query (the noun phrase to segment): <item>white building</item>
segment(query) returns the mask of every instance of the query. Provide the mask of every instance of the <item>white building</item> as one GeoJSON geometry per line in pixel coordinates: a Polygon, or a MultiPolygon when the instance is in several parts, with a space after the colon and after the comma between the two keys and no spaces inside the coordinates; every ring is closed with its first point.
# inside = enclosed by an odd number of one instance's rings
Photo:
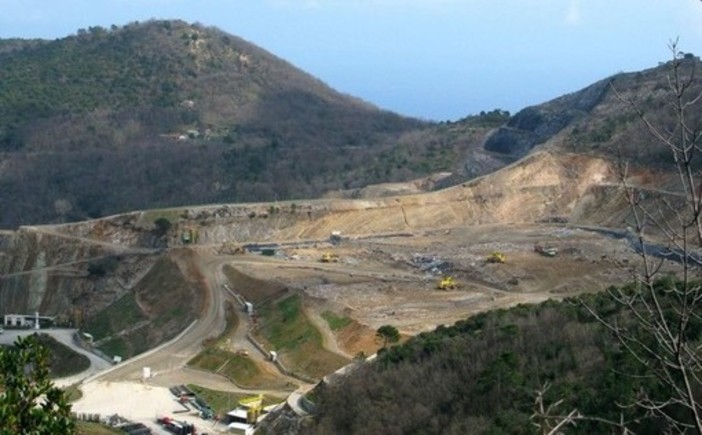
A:
{"type": "Polygon", "coordinates": [[[53,326],[55,317],[41,316],[36,313],[32,315],[22,314],[5,314],[3,323],[5,327],[12,328],[33,328],[38,329],[41,327],[48,327],[53,326]]]}

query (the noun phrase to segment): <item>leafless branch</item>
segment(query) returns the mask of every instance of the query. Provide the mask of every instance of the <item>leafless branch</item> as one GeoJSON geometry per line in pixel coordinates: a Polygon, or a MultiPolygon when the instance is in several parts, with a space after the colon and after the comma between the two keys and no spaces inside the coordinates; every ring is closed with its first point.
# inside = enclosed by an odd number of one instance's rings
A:
{"type": "MultiPolygon", "coordinates": [[[[681,431],[693,430],[702,435],[702,406],[699,395],[702,390],[702,346],[690,335],[691,324],[702,322],[702,290],[699,284],[700,260],[699,251],[702,246],[702,171],[698,168],[702,143],[702,90],[689,97],[689,93],[695,90],[697,76],[693,61],[685,63],[677,49],[677,41],[671,41],[670,47],[673,57],[668,78],[669,97],[668,104],[674,120],[673,124],[659,125],[651,120],[639,104],[623,95],[612,82],[609,87],[617,98],[628,105],[639,118],[647,132],[659,143],[667,149],[672,160],[678,189],[653,193],[629,182],[629,161],[619,161],[619,179],[629,210],[630,240],[636,245],[642,264],[634,291],[610,290],[609,295],[627,313],[621,320],[604,318],[585,304],[587,311],[615,337],[620,346],[670,391],[669,397],[654,399],[644,390],[634,405],[664,420],[672,430],[681,431]],[[664,288],[658,283],[664,260],[653,255],[663,244],[668,252],[679,260],[681,267],[678,278],[664,288]],[[680,418],[680,409],[688,410],[689,418],[680,418]]],[[[552,423],[539,426],[543,431],[557,429],[584,419],[577,411],[555,417],[553,413],[555,407],[538,408],[543,420],[552,423]]]]}

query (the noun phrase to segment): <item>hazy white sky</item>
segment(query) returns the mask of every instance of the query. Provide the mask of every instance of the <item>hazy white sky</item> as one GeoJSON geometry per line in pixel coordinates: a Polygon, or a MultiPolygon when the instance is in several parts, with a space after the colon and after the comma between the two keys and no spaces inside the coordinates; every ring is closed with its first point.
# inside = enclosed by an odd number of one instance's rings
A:
{"type": "Polygon", "coordinates": [[[210,25],[253,42],[340,90],[401,114],[436,120],[456,119],[485,110],[500,108],[514,111],[576,90],[620,71],[634,71],[654,66],[670,57],[667,45],[670,40],[679,37],[681,50],[702,56],[702,3],[698,0],[0,0],[0,37],[57,38],[75,33],[77,29],[98,25],[105,27],[153,18],[182,20],[210,25]]]}

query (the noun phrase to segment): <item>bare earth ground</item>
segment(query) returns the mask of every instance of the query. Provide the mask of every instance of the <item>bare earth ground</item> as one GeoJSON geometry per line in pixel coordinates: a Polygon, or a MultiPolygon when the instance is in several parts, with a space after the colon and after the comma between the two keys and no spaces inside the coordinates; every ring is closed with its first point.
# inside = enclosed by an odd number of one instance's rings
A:
{"type": "MultiPolygon", "coordinates": [[[[599,291],[611,285],[626,283],[638,258],[625,241],[578,228],[551,224],[523,224],[519,225],[485,225],[406,233],[401,235],[346,239],[336,246],[321,241],[300,247],[283,247],[273,258],[255,254],[215,256],[216,248],[198,247],[197,263],[209,290],[207,306],[199,320],[180,338],[142,357],[127,361],[105,374],[82,385],[84,396],[74,407],[76,412],[112,414],[116,413],[153,426],[158,414],[172,415],[173,400],[165,386],[192,383],[223,391],[258,392],[239,388],[220,376],[184,368],[184,364],[201,349],[201,340],[224,329],[223,304],[233,298],[223,287],[237,287],[230,279],[243,283],[247,298],[255,299],[257,286],[269,297],[284,288],[305,294],[305,310],[323,334],[325,347],[335,353],[353,357],[359,351],[372,355],[378,348],[374,330],[385,324],[395,325],[404,335],[411,335],[462,319],[481,311],[599,291]],[[455,277],[460,285],[456,290],[445,291],[436,289],[442,271],[423,270],[419,257],[444,264],[445,273],[455,277]],[[354,320],[350,326],[333,333],[321,315],[326,310],[354,320]],[[557,247],[560,251],[556,257],[545,257],[533,251],[536,243],[557,247]],[[485,261],[488,255],[496,250],[506,255],[506,263],[490,264],[485,261]],[[340,256],[337,263],[323,263],[319,260],[324,252],[332,252],[340,256]],[[143,367],[150,367],[154,376],[144,384],[139,382],[143,367]],[[237,272],[224,274],[227,265],[237,272]]],[[[245,349],[260,368],[279,377],[284,385],[296,384],[307,390],[305,383],[283,375],[244,337],[250,322],[242,312],[238,329],[229,337],[232,350],[245,349]]],[[[284,395],[290,390],[264,391],[284,395]]],[[[218,427],[209,427],[209,431],[217,434],[218,427]]]]}
{"type": "MultiPolygon", "coordinates": [[[[216,335],[225,328],[224,304],[235,301],[234,293],[256,305],[292,292],[304,295],[304,311],[322,333],[327,350],[349,356],[361,351],[370,355],[378,349],[374,330],[388,323],[409,336],[460,320],[482,311],[600,291],[612,285],[630,282],[632,270],[637,270],[638,257],[626,241],[571,225],[530,223],[548,216],[570,216],[571,222],[620,227],[625,217],[617,190],[609,186],[587,190],[594,183],[603,183],[612,177],[605,161],[574,156],[558,159],[542,153],[495,175],[432,194],[355,202],[347,201],[333,202],[311,201],[307,204],[279,204],[282,211],[256,218],[274,206],[263,204],[213,208],[207,224],[199,225],[201,240],[195,250],[196,270],[191,271],[206,287],[202,315],[181,337],[142,356],[124,362],[117,368],[84,384],[85,397],[75,406],[83,412],[100,412],[105,393],[114,398],[116,411],[118,396],[97,388],[92,384],[139,386],[142,368],[148,365],[156,376],[146,381],[155,387],[189,382],[224,391],[243,391],[222,377],[183,368],[186,362],[202,349],[202,340],[216,335]],[[280,243],[273,257],[241,252],[235,245],[253,243],[280,243]],[[321,315],[326,310],[351,320],[350,325],[332,332],[321,315]],[[445,291],[435,288],[442,274],[452,275],[459,283],[458,289],[445,291]],[[557,257],[545,257],[534,251],[534,244],[553,246],[559,249],[557,257]],[[345,237],[339,245],[331,245],[327,239],[332,230],[340,230],[345,237]],[[495,251],[507,256],[504,264],[489,264],[485,259],[495,251]],[[326,251],[338,255],[339,262],[323,263],[319,260],[326,251]]],[[[312,385],[281,374],[245,337],[253,321],[243,314],[236,330],[229,337],[232,350],[245,350],[260,368],[279,377],[284,385],[298,384],[302,392],[312,385]]],[[[121,244],[125,233],[114,225],[112,239],[121,244]]],[[[79,234],[91,231],[89,227],[66,227],[63,231],[79,234]]],[[[188,209],[186,214],[196,220],[206,207],[188,209]]],[[[139,414],[139,419],[154,420],[154,411],[139,414]]],[[[130,401],[135,404],[148,400],[135,393],[130,401]]],[[[663,269],[674,270],[675,264],[665,264],[663,269]]]]}
{"type": "Polygon", "coordinates": [[[292,288],[300,289],[311,299],[308,308],[320,312],[328,310],[350,317],[373,331],[384,324],[391,324],[410,335],[432,329],[441,324],[450,324],[477,312],[524,303],[535,303],[549,299],[576,295],[585,291],[594,292],[630,280],[628,269],[638,258],[623,240],[616,240],[590,231],[562,226],[536,225],[512,226],[499,225],[467,227],[402,236],[347,240],[336,246],[320,243],[315,247],[291,248],[274,260],[248,255],[233,258],[230,264],[248,275],[281,282],[292,288]],[[423,271],[412,259],[419,256],[429,257],[449,263],[447,274],[455,277],[459,283],[458,290],[442,291],[435,289],[442,272],[423,271]],[[554,259],[533,252],[536,243],[558,247],[560,252],[554,259]],[[506,264],[489,264],[484,260],[495,250],[506,254],[506,264]],[[318,260],[324,252],[335,252],[340,258],[339,263],[322,263],[318,260]]]}
{"type": "Polygon", "coordinates": [[[83,398],[73,404],[73,411],[77,413],[98,413],[102,415],[112,415],[117,414],[132,421],[145,423],[156,434],[169,434],[156,423],[156,419],[165,416],[170,416],[182,421],[186,421],[194,424],[199,433],[223,433],[226,429],[224,425],[213,421],[205,421],[190,413],[184,411],[167,388],[143,383],[129,382],[91,382],[82,386],[83,398]]]}

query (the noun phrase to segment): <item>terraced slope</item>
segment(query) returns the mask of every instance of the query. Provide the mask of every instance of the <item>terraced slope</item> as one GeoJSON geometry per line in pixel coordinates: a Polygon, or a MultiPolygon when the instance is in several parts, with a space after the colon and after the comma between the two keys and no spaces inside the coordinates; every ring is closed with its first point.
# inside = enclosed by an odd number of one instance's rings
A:
{"type": "MultiPolygon", "coordinates": [[[[451,188],[424,194],[357,200],[317,200],[269,203],[201,206],[164,210],[174,221],[168,241],[171,246],[180,244],[183,230],[197,231],[199,244],[237,244],[327,239],[332,231],[339,231],[346,236],[361,236],[398,233],[447,227],[489,224],[531,222],[557,217],[569,219],[579,202],[593,186],[615,184],[616,180],[610,163],[600,158],[571,154],[561,155],[541,151],[497,172],[451,188]]],[[[140,246],[139,232],[133,228],[148,228],[157,214],[137,212],[93,221],[51,227],[56,231],[70,235],[124,243],[130,246],[140,246]]]]}

